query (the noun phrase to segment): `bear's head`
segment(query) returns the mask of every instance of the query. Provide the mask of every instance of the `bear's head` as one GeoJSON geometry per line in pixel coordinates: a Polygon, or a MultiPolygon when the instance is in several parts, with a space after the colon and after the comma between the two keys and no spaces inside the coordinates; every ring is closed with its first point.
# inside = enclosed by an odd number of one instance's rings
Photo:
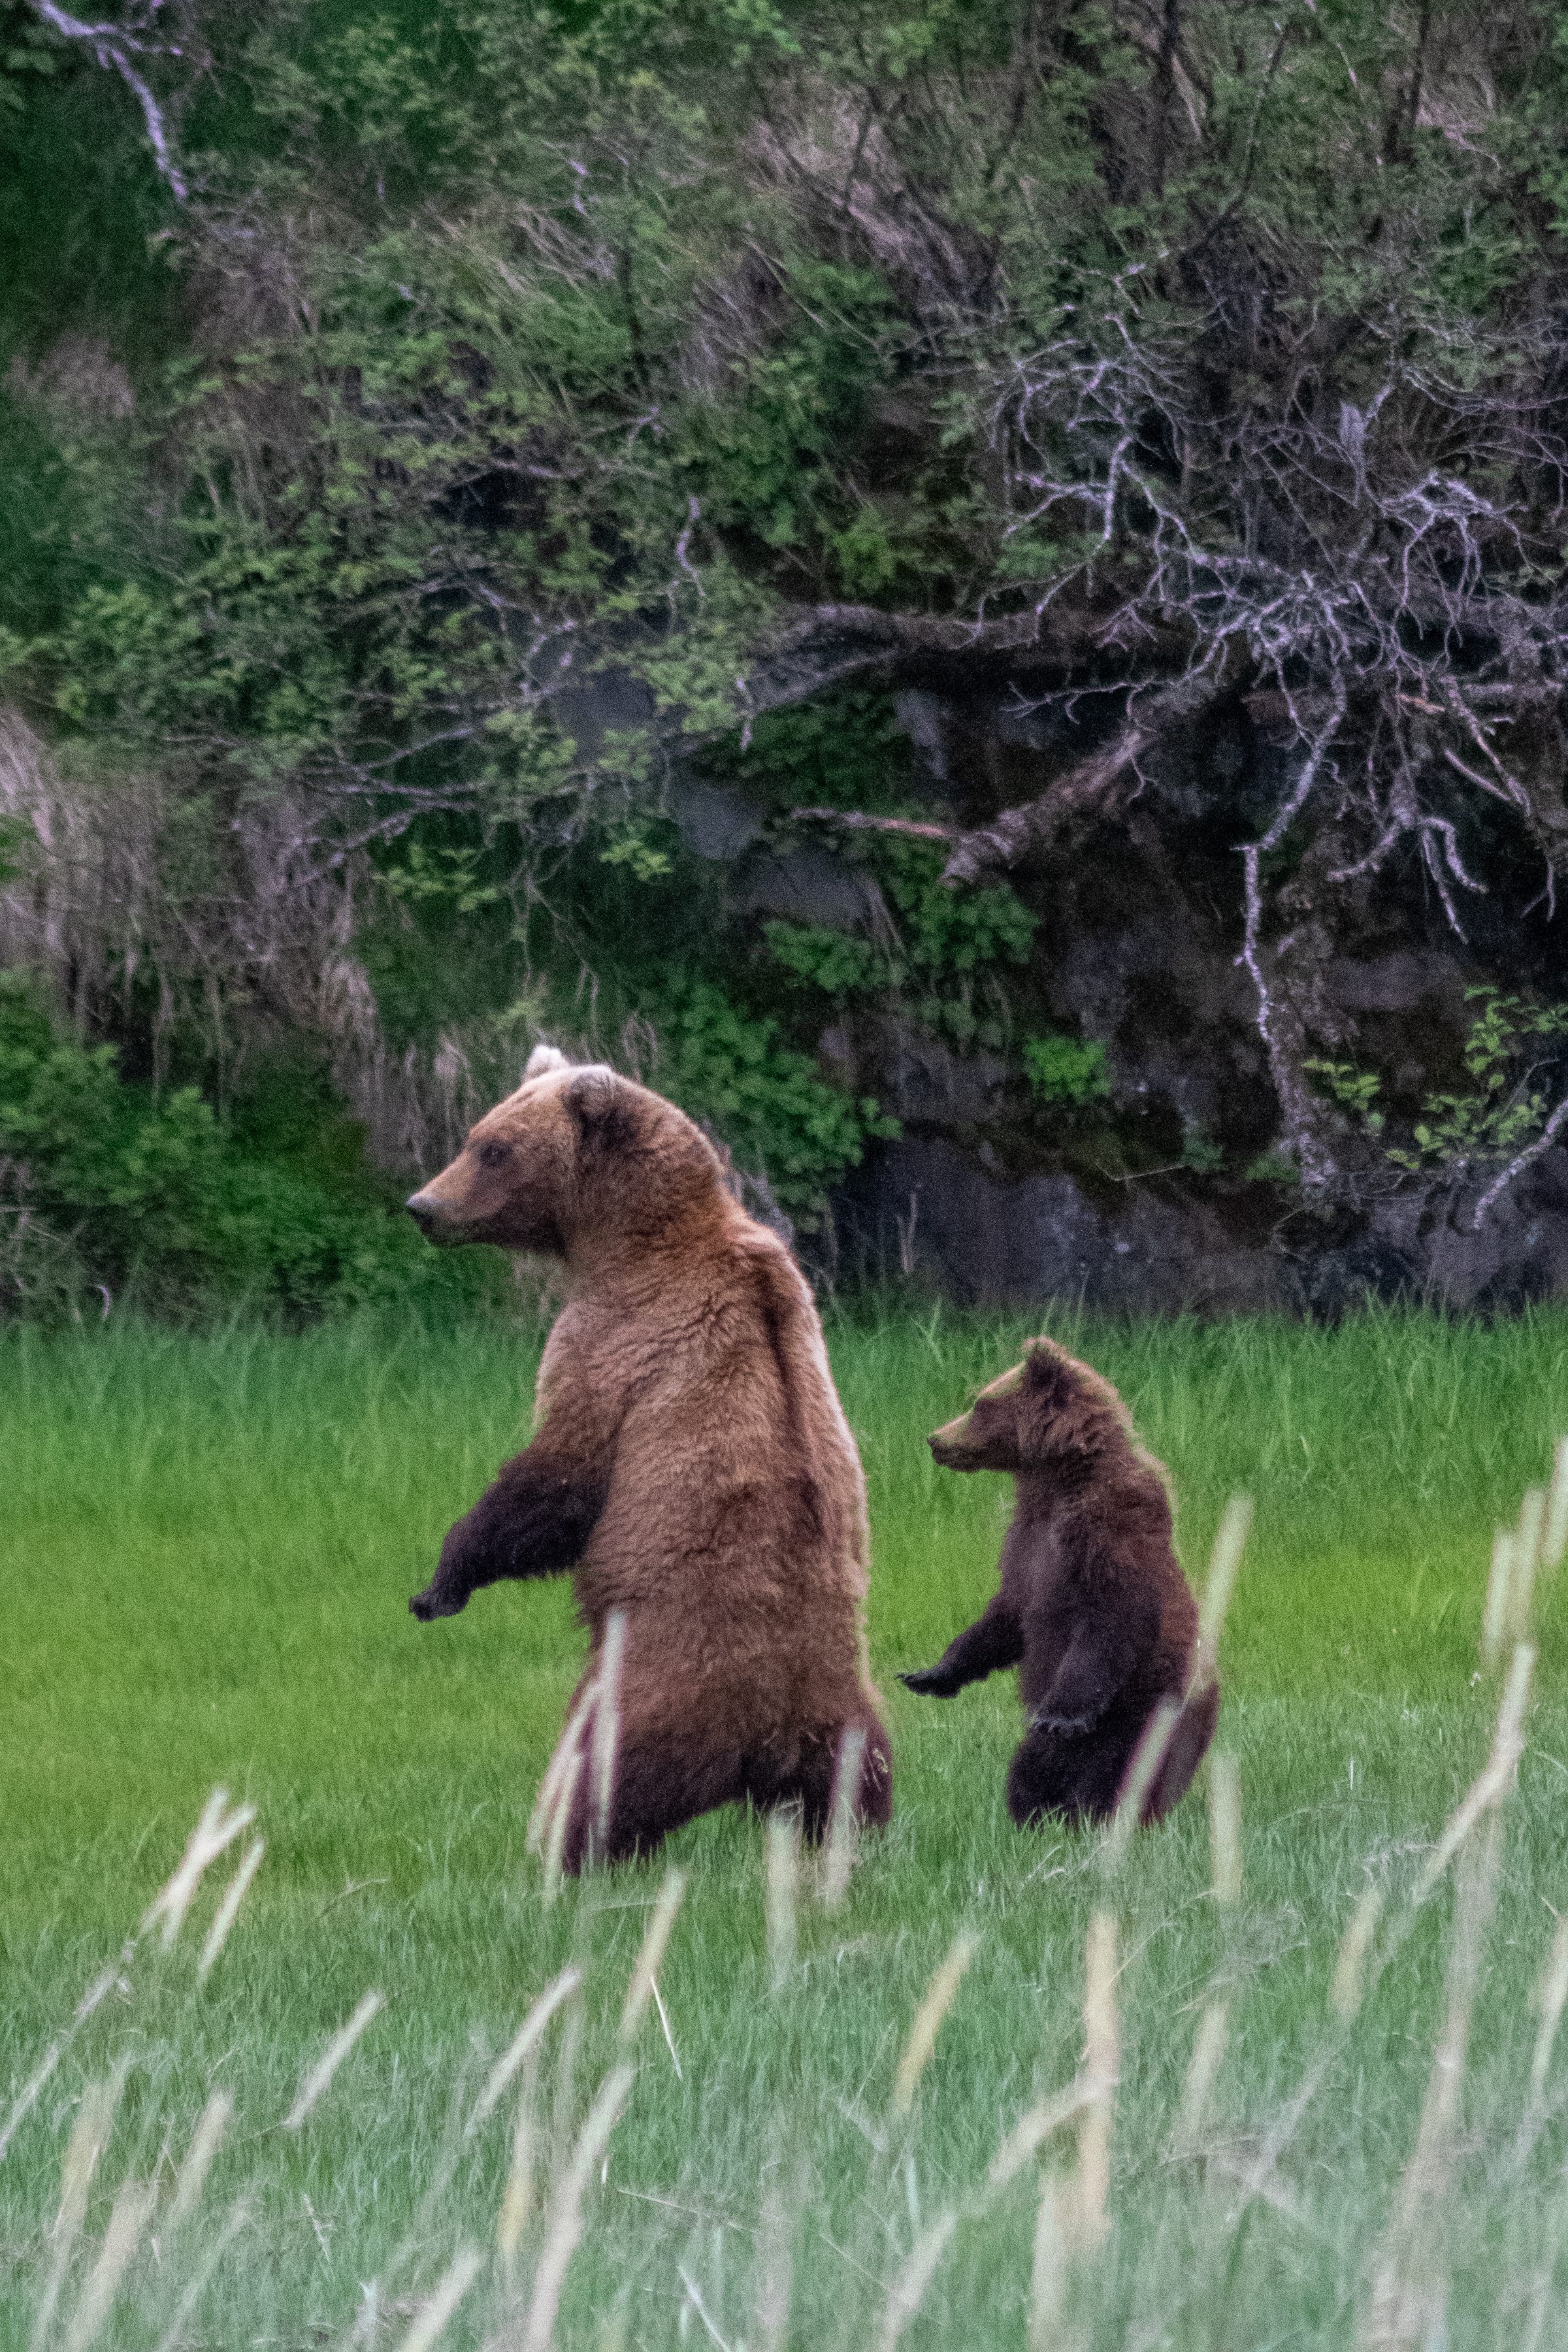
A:
{"type": "Polygon", "coordinates": [[[719,1156],[693,1123],[665,1099],[604,1066],[574,1066],[554,1047],[535,1047],[518,1089],[474,1125],[458,1157],[405,1203],[428,1239],[443,1243],[479,1243],[571,1258],[593,1242],[647,1242],[722,1197],[719,1156]]]}
{"type": "Polygon", "coordinates": [[[1064,1469],[1128,1443],[1131,1436],[1131,1420],[1112,1384],[1044,1336],[1027,1342],[1025,1359],[982,1391],[969,1412],[934,1433],[928,1442],[938,1465],[962,1471],[994,1470],[1016,1475],[1035,1469],[1064,1469]]]}

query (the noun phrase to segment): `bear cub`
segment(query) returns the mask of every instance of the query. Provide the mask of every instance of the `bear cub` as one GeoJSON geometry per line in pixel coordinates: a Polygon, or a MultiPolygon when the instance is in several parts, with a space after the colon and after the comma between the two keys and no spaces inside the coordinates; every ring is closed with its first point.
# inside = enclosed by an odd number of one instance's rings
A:
{"type": "Polygon", "coordinates": [[[1001,1589],[979,1620],[955,1639],[936,1666],[900,1676],[916,1694],[947,1697],[994,1671],[1017,1664],[1027,1729],[1008,1772],[1007,1801],[1013,1820],[1026,1826],[1052,1815],[1072,1823],[1104,1821],[1111,1814],[1143,1728],[1163,1699],[1183,1708],[1142,1811],[1143,1823],[1160,1820],[1185,1791],[1213,1735],[1220,1694],[1213,1680],[1188,1692],[1197,1633],[1197,1609],[1173,1550],[1171,1506],[1164,1470],[1136,1441],[1129,1414],[1112,1385],[1047,1338],[1030,1341],[1024,1360],[982,1391],[972,1410],[928,1440],[937,1464],[958,1470],[1009,1472],[1016,1481],[1016,1510],[1001,1551],[1001,1589]]]}

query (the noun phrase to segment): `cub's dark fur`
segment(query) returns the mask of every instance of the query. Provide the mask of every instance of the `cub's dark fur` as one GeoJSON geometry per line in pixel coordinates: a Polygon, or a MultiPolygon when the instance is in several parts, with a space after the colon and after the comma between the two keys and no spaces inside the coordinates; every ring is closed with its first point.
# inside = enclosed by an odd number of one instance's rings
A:
{"type": "Polygon", "coordinates": [[[1144,1822],[1160,1820],[1184,1792],[1213,1734],[1219,1699],[1215,1681],[1187,1694],[1198,1628],[1194,1602],[1174,1553],[1169,1496],[1163,1468],[1136,1442],[1129,1416],[1112,1385],[1047,1338],[1030,1342],[1024,1361],[983,1391],[972,1411],[930,1438],[936,1462],[957,1470],[996,1469],[1015,1476],[1016,1505],[1001,1556],[1001,1589],[982,1617],[953,1642],[936,1666],[900,1677],[916,1693],[947,1697],[994,1671],[1016,1664],[1028,1728],[1009,1769],[1007,1798],[1013,1820],[1028,1825],[1048,1816],[1094,1822],[1113,1813],[1135,1747],[1162,1698],[1183,1704],[1181,1717],[1142,1810],[1144,1822]]]}

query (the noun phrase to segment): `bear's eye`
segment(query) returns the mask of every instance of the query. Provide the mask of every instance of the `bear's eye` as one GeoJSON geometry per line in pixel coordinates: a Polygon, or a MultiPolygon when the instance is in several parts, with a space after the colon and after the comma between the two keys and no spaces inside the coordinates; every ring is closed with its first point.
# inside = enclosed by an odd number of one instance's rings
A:
{"type": "Polygon", "coordinates": [[[510,1147],[507,1143],[497,1140],[489,1140],[480,1146],[478,1154],[479,1163],[483,1168],[493,1169],[504,1165],[510,1157],[510,1147]]]}

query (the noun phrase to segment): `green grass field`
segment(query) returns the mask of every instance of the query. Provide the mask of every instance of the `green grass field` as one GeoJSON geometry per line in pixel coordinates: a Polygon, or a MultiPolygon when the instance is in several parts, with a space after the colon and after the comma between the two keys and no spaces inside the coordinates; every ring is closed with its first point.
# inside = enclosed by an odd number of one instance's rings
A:
{"type": "Polygon", "coordinates": [[[1220,1748],[1239,1760],[1244,1877],[1238,1900],[1215,1899],[1205,1784],[1112,1874],[1098,1838],[1016,1832],[1001,1796],[1018,1718],[1011,1675],[943,1706],[908,1698],[892,1675],[934,1657],[988,1596],[1009,1489],[932,1470],[922,1438],[1016,1353],[1026,1323],[908,1312],[835,1324],[829,1345],[871,1485],[873,1656],[896,1746],[895,1826],[861,1853],[843,1907],[826,1910],[801,1872],[792,1953],[766,1919],[766,1825],[728,1811],[670,1841],[687,1883],[651,2005],[624,2050],[616,2024],[666,1862],[590,1877],[549,1902],[523,1832],[582,1654],[565,1584],[500,1587],[430,1628],[406,1613],[447,1527],[518,1441],[538,1343],[494,1331],[0,1334],[0,2137],[22,2103],[0,2169],[0,2347],[425,2345],[441,2315],[426,2300],[464,2247],[483,2256],[439,2341],[541,2347],[540,2273],[568,2251],[574,2148],[584,2198],[553,2340],[575,2347],[1181,2347],[1558,2344],[1567,2338],[1568,2051],[1531,2098],[1537,1987],[1568,1892],[1568,1570],[1537,1592],[1538,1661],[1517,1790],[1473,1837],[1428,1901],[1405,1900],[1490,1745],[1500,1686],[1477,1653],[1491,1541],[1568,1429],[1568,1315],[1546,1311],[1490,1328],[1374,1314],[1331,1332],[1279,1326],[1055,1327],[1115,1379],[1177,1483],[1183,1554],[1197,1584],[1227,1495],[1250,1493],[1257,1515],[1224,1640],[1220,1748]],[[1096,1912],[1115,1915],[1120,2056],[1103,2240],[1084,2215],[1102,2107],[990,2184],[997,2147],[1036,2102],[1072,2084],[1084,2052],[1085,1939],[1096,1912]],[[168,1876],[212,1788],[255,1804],[258,1819],[208,1874],[174,1949],[143,1936],[84,2022],[71,2014],[168,1876]],[[466,2128],[486,2074],[546,1984],[571,1962],[583,1981],[481,2126],[466,2128]],[[930,1981],[960,1933],[976,1943],[906,2114],[892,2105],[900,2059],[930,1981]],[[1342,2023],[1327,1998],[1344,1933],[1370,1887],[1387,1891],[1364,2002],[1342,2023]],[[283,2127],[302,2077],[369,1988],[386,1999],[301,2127],[283,2127]],[[199,2204],[182,2221],[173,2179],[212,2094],[234,2108],[199,2204]],[[206,1982],[195,1967],[223,1885],[256,1832],[267,1853],[206,1982]],[[1208,2097],[1177,2127],[1196,2039],[1222,2003],[1226,2041],[1208,2097]],[[601,2083],[623,2053],[637,2070],[604,2151],[580,2141],[601,2083]],[[101,2095],[114,2116],[89,2182],[66,2158],[91,2137],[101,2095]],[[1372,2297],[1380,2273],[1420,2288],[1404,2316],[1372,2297]],[[511,2253],[497,2250],[510,2172],[511,2253]],[[1495,1888],[1481,1870],[1502,1820],[1495,1888]]]}

